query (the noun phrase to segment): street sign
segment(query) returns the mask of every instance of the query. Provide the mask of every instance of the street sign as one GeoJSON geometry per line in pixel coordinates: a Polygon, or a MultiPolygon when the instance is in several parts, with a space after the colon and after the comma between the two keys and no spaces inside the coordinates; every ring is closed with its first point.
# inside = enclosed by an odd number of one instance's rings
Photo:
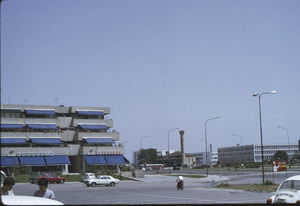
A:
{"type": "Polygon", "coordinates": [[[286,161],[273,161],[273,172],[276,172],[287,171],[286,165],[286,161]]]}

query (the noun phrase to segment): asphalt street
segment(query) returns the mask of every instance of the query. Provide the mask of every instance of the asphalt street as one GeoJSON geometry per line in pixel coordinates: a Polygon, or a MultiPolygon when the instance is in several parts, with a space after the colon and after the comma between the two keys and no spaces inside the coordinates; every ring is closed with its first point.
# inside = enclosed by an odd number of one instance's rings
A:
{"type": "MultiPolygon", "coordinates": [[[[111,204],[198,204],[245,203],[265,203],[267,198],[273,195],[273,193],[263,193],[244,191],[240,190],[222,189],[213,188],[214,185],[221,182],[227,182],[230,184],[250,184],[261,183],[261,175],[258,173],[249,173],[251,174],[246,173],[239,175],[210,175],[204,178],[184,178],[185,186],[184,191],[177,191],[176,186],[176,176],[154,175],[145,175],[145,178],[138,179],[141,181],[122,181],[114,187],[99,186],[95,187],[88,187],[81,182],[67,182],[64,184],[49,184],[49,189],[53,190],[56,197],[55,199],[65,204],[79,205],[94,204],[104,205],[111,204]]],[[[19,183],[14,186],[14,191],[15,195],[27,195],[31,196],[38,187],[36,184],[24,183],[19,183]]],[[[285,179],[285,174],[277,175],[277,180],[281,179],[285,179]]],[[[288,173],[289,177],[300,173],[297,171],[288,173]]],[[[268,177],[270,174],[266,174],[268,177]]]]}

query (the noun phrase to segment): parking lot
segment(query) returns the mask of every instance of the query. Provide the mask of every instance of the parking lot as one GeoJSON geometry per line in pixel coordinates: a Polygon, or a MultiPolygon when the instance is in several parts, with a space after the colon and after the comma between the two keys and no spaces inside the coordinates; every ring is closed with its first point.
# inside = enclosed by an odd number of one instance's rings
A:
{"type": "MultiPolygon", "coordinates": [[[[232,203],[265,203],[266,199],[270,197],[273,193],[261,193],[227,189],[218,189],[209,186],[213,183],[220,180],[219,176],[213,175],[206,178],[185,178],[185,189],[182,191],[177,191],[176,186],[176,177],[172,176],[158,175],[147,175],[140,181],[122,181],[114,187],[99,186],[95,187],[87,187],[83,182],[67,182],[64,184],[49,184],[49,189],[53,190],[57,200],[65,204],[79,205],[88,204],[209,204],[232,203]]],[[[24,183],[19,183],[14,186],[14,191],[15,195],[27,195],[31,196],[38,187],[36,184],[24,183]]],[[[230,180],[230,177],[222,177],[222,181],[230,180]]]]}

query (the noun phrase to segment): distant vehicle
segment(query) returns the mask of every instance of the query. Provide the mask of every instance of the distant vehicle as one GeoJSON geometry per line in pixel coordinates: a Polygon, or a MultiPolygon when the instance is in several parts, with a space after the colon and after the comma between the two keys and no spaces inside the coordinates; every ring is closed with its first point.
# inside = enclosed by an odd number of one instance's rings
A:
{"type": "Polygon", "coordinates": [[[163,170],[164,169],[164,165],[162,164],[143,164],[141,165],[144,169],[145,170],[163,170]]]}
{"type": "Polygon", "coordinates": [[[15,195],[13,196],[3,195],[1,196],[2,200],[2,203],[5,205],[64,205],[63,203],[56,200],[52,200],[52,199],[38,197],[30,196],[25,196],[15,195]]]}
{"type": "Polygon", "coordinates": [[[83,173],[85,174],[81,177],[81,181],[83,182],[86,181],[90,179],[96,178],[95,174],[93,173],[83,173]]]}
{"type": "Polygon", "coordinates": [[[39,179],[44,178],[46,178],[47,179],[49,183],[62,183],[62,184],[66,181],[68,180],[64,177],[61,177],[55,174],[49,173],[47,174],[42,175],[44,176],[34,177],[30,177],[29,179],[32,184],[37,183],[39,179]]]}
{"type": "Polygon", "coordinates": [[[276,192],[275,195],[274,195],[267,200],[267,204],[276,203],[287,203],[300,204],[300,175],[296,175],[288,178],[281,183],[276,192]]]}
{"type": "Polygon", "coordinates": [[[84,182],[89,188],[90,186],[95,187],[97,185],[116,186],[114,185],[117,184],[121,181],[118,179],[116,179],[111,176],[96,176],[98,177],[88,180],[84,181],[84,182]]]}

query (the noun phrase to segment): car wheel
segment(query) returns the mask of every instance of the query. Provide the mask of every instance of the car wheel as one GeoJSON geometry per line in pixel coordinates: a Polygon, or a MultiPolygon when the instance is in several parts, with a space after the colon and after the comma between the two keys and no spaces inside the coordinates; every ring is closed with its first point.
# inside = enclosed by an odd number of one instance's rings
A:
{"type": "Polygon", "coordinates": [[[116,185],[114,184],[116,183],[112,182],[111,181],[110,186],[114,187],[116,185]]]}
{"type": "Polygon", "coordinates": [[[93,187],[97,186],[96,185],[96,183],[94,182],[90,185],[93,187]]]}
{"type": "Polygon", "coordinates": [[[61,179],[60,182],[62,184],[64,184],[64,180],[61,179]]]}

